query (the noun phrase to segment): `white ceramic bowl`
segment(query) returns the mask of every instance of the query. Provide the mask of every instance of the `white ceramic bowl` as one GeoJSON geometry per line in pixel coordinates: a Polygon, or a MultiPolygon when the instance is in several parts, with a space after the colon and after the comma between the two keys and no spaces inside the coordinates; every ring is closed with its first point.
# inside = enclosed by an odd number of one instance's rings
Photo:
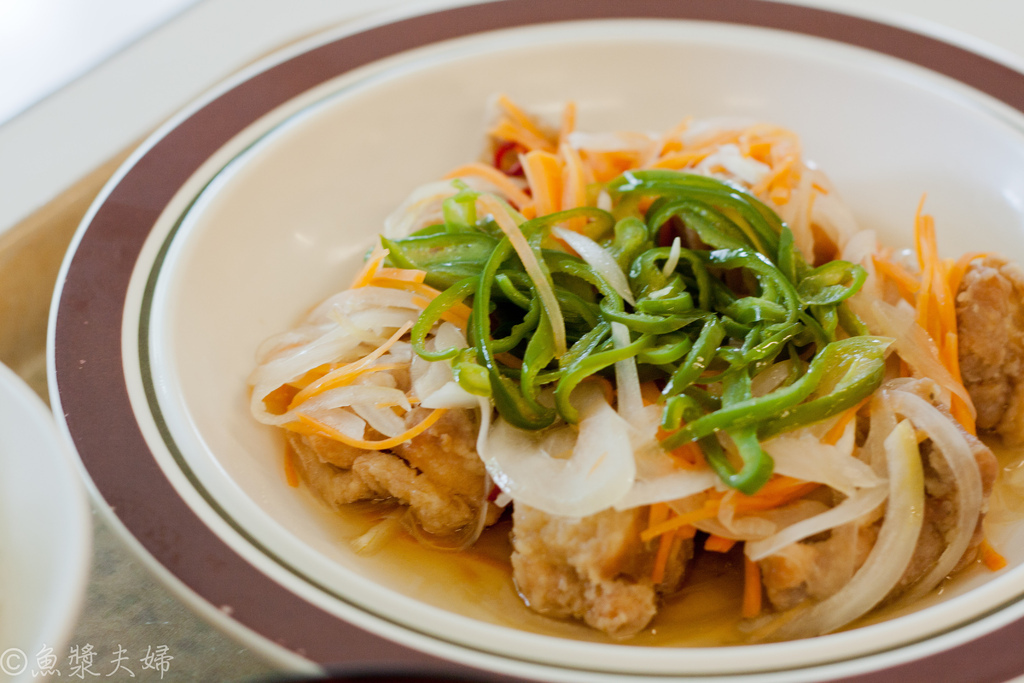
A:
{"type": "MultiPolygon", "coordinates": [[[[946,254],[991,248],[1024,263],[1024,108],[1005,88],[983,86],[992,72],[1024,84],[1020,73],[962,50],[903,29],[789,5],[785,22],[759,2],[737,3],[742,21],[714,4],[693,18],[683,5],[549,2],[551,23],[530,17],[538,2],[513,0],[373,23],[300,46],[249,71],[190,108],[150,140],[111,183],[78,235],[55,300],[50,368],[55,394],[86,467],[123,528],[140,542],[171,582],[215,620],[289,667],[392,661],[434,667],[431,658],[518,676],[566,680],[603,680],[627,674],[698,679],[705,676],[795,681],[906,670],[914,662],[942,670],[951,651],[987,664],[967,643],[1024,617],[1024,525],[1004,525],[990,535],[1012,566],[998,575],[975,570],[906,613],[859,629],[805,642],[723,648],[686,648],[609,644],[581,628],[545,621],[519,606],[511,584],[486,562],[394,550],[360,557],[344,542],[360,530],[357,522],[339,520],[283,480],[281,437],[248,416],[246,382],[259,342],[295,323],[308,308],[346,284],[385,216],[411,189],[478,155],[486,99],[499,90],[526,104],[577,101],[581,129],[665,130],[686,116],[746,116],[781,124],[801,134],[806,154],[828,172],[861,221],[893,244],[908,244],[915,207],[925,191],[946,254]],[[114,474],[101,458],[112,447],[125,467],[114,474]],[[195,565],[199,557],[219,568],[213,579],[195,565]],[[964,76],[942,64],[968,63],[964,76]]],[[[1024,662],[1007,655],[1008,670],[1024,662]]]]}
{"type": "Polygon", "coordinates": [[[91,515],[75,456],[58,429],[49,410],[34,392],[10,369],[0,364],[0,478],[0,679],[20,682],[34,680],[33,671],[38,669],[38,657],[47,648],[60,662],[80,609],[88,575],[91,545],[91,515]]]}

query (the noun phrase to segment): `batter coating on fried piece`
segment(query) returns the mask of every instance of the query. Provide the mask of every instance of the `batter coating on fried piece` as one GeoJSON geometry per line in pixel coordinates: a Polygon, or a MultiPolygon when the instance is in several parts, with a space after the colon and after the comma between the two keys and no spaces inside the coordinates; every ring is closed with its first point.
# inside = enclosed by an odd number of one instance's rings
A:
{"type": "Polygon", "coordinates": [[[997,433],[1008,446],[1024,445],[1024,270],[995,255],[973,261],[966,272],[956,297],[956,311],[959,334],[959,359],[962,378],[977,410],[977,425],[980,430],[997,433]]]}

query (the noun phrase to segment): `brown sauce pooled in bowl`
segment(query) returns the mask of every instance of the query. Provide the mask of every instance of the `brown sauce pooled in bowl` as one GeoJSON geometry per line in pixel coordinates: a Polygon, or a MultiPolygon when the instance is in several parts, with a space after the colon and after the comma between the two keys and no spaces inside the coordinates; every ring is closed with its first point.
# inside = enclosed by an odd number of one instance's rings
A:
{"type": "MultiPolygon", "coordinates": [[[[612,638],[579,622],[543,616],[531,610],[516,591],[510,561],[512,546],[510,540],[511,520],[506,517],[486,530],[473,546],[465,550],[449,551],[427,547],[404,529],[399,529],[377,548],[359,555],[384,585],[436,607],[498,625],[538,634],[584,641],[638,646],[709,647],[745,643],[745,634],[739,629],[743,582],[742,546],[737,545],[729,553],[698,552],[690,567],[682,588],[665,602],[650,625],[634,637],[622,640],[612,638]]],[[[394,514],[401,514],[394,505],[382,503],[356,503],[340,511],[325,510],[325,519],[333,519],[341,535],[340,542],[351,544],[364,533],[394,514]]]]}
{"type": "MultiPolygon", "coordinates": [[[[382,584],[427,604],[489,623],[533,633],[581,641],[655,647],[707,647],[741,645],[750,642],[740,616],[743,587],[743,558],[740,544],[726,553],[697,551],[681,589],[665,601],[651,624],[637,635],[624,640],[615,639],[575,621],[547,617],[533,612],[516,591],[510,562],[512,522],[507,516],[486,531],[471,548],[455,551],[427,547],[401,526],[378,547],[358,555],[382,584]]],[[[991,444],[1002,468],[991,503],[988,525],[992,542],[1001,547],[1003,538],[1011,535],[1009,524],[1018,522],[1024,513],[1024,449],[1010,449],[991,444]]],[[[393,503],[355,503],[339,511],[329,510],[311,496],[310,503],[321,510],[325,521],[337,528],[339,542],[350,546],[357,538],[401,510],[393,503]]],[[[968,590],[994,576],[980,560],[958,573],[952,587],[947,580],[930,598],[912,606],[897,604],[882,608],[847,626],[844,630],[887,620],[923,608],[951,590],[968,590]]]]}

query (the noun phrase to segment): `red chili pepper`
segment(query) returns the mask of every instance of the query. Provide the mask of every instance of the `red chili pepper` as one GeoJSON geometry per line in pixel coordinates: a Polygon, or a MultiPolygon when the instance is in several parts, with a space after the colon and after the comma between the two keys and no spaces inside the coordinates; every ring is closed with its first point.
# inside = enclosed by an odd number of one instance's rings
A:
{"type": "Polygon", "coordinates": [[[505,174],[512,177],[520,177],[524,175],[524,170],[519,160],[519,154],[525,150],[518,143],[511,141],[506,141],[499,144],[494,153],[494,157],[493,166],[505,174]]]}

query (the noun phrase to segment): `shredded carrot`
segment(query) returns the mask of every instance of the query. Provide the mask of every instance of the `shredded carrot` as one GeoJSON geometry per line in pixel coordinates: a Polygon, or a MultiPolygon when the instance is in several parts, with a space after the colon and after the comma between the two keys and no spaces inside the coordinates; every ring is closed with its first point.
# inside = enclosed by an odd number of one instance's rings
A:
{"type": "Polygon", "coordinates": [[[661,535],[651,575],[652,582],[656,585],[661,583],[664,579],[672,548],[676,541],[675,535],[675,531],[661,535]]]}
{"type": "Polygon", "coordinates": [[[661,393],[656,383],[652,381],[645,381],[640,384],[641,395],[642,401],[645,406],[657,404],[661,397],[661,393]]]}
{"type": "MultiPolygon", "coordinates": [[[[586,170],[577,151],[564,143],[559,149],[563,162],[561,209],[566,210],[587,206],[587,185],[586,170]]],[[[586,219],[581,217],[571,220],[565,224],[568,229],[579,231],[586,225],[586,219]]]]}
{"type": "Polygon", "coordinates": [[[1004,556],[1003,556],[993,548],[987,539],[983,539],[979,548],[982,560],[986,567],[992,571],[997,571],[1006,567],[1008,563],[1004,556]]]}
{"type": "Polygon", "coordinates": [[[971,263],[975,260],[989,256],[990,254],[986,252],[969,252],[960,257],[948,271],[947,276],[948,286],[954,297],[957,295],[964,276],[971,263]]]}
{"type": "Polygon", "coordinates": [[[300,480],[297,472],[295,468],[294,457],[296,457],[291,448],[285,448],[283,463],[285,476],[287,484],[291,487],[296,488],[300,485],[300,480]]]}
{"type": "Polygon", "coordinates": [[[710,534],[704,543],[704,549],[713,552],[725,553],[732,549],[735,545],[736,541],[732,539],[728,539],[714,534],[710,534]]]}
{"type": "Polygon", "coordinates": [[[380,279],[392,281],[397,281],[414,283],[418,284],[423,283],[427,275],[426,271],[415,269],[379,267],[373,276],[372,280],[376,280],[380,279]]]}
{"type": "Polygon", "coordinates": [[[368,285],[376,273],[381,264],[387,256],[389,252],[378,244],[376,245],[352,283],[350,288],[358,288],[368,285]]]}
{"type": "Polygon", "coordinates": [[[891,261],[878,254],[871,256],[877,272],[893,282],[897,287],[902,297],[909,302],[915,302],[915,295],[920,289],[920,283],[916,277],[912,275],[901,265],[891,261]]]}
{"type": "Polygon", "coordinates": [[[511,101],[505,94],[499,96],[497,102],[505,111],[512,123],[519,128],[539,140],[544,142],[544,146],[538,146],[537,149],[543,149],[546,151],[553,151],[554,147],[547,135],[535,122],[535,121],[511,101]]]}
{"type": "Polygon", "coordinates": [[[385,353],[412,328],[412,323],[408,322],[396,331],[389,339],[363,358],[333,370],[300,391],[293,399],[288,409],[293,408],[311,397],[338,386],[348,383],[385,353]]]}
{"type": "Polygon", "coordinates": [[[736,512],[741,513],[767,510],[775,508],[798,499],[818,488],[820,484],[813,482],[808,482],[781,475],[777,475],[768,481],[758,492],[751,496],[732,490],[725,494],[723,502],[729,501],[733,504],[736,512]]]}
{"type": "Polygon", "coordinates": [[[528,183],[530,187],[537,216],[544,216],[561,210],[562,193],[562,161],[554,154],[544,151],[536,150],[527,153],[520,157],[528,183]]]}
{"type": "MultiPolygon", "coordinates": [[[[923,214],[925,197],[922,198],[915,215],[915,241],[921,273],[921,286],[916,297],[917,320],[936,344],[940,361],[962,387],[962,381],[959,363],[959,343],[955,305],[955,297],[970,262],[985,254],[979,253],[969,253],[960,258],[956,263],[939,259],[933,217],[923,214]]],[[[951,399],[950,410],[956,420],[970,433],[976,433],[975,414],[974,406],[955,392],[951,399]]]]}
{"type": "Polygon", "coordinates": [[[497,187],[509,202],[520,209],[531,202],[530,196],[526,194],[520,186],[508,176],[494,167],[478,162],[474,162],[457,167],[445,175],[446,179],[477,176],[490,182],[497,187]]]}
{"type": "Polygon", "coordinates": [[[377,441],[371,441],[353,438],[328,425],[305,414],[298,414],[298,424],[292,423],[284,426],[293,430],[303,432],[302,427],[308,428],[321,435],[341,442],[353,447],[368,450],[381,450],[391,448],[410,440],[427,430],[431,426],[445,413],[447,409],[439,408],[432,411],[423,421],[406,431],[394,437],[377,441]]]}
{"type": "Polygon", "coordinates": [[[294,397],[298,390],[293,384],[284,384],[270,392],[263,398],[263,402],[268,412],[274,415],[280,415],[286,412],[294,397]]]}
{"type": "Polygon", "coordinates": [[[762,587],[760,570],[756,562],[744,555],[744,588],[741,615],[748,619],[758,616],[762,609],[762,587]]]}
{"type": "Polygon", "coordinates": [[[857,414],[863,406],[869,402],[870,396],[863,399],[856,405],[849,409],[841,415],[839,419],[829,430],[823,438],[823,442],[830,445],[835,445],[842,436],[850,422],[854,420],[857,414]]]}
{"type": "Polygon", "coordinates": [[[567,137],[575,130],[576,124],[576,115],[577,111],[575,102],[568,101],[563,111],[561,126],[558,137],[558,148],[566,143],[567,137]]]}
{"type": "Polygon", "coordinates": [[[641,540],[646,542],[664,534],[693,523],[714,517],[718,514],[720,499],[708,499],[702,507],[690,512],[681,514],[658,524],[649,527],[641,533],[641,540]]]}
{"type": "Polygon", "coordinates": [[[489,135],[497,139],[515,143],[529,151],[550,151],[554,145],[545,137],[537,135],[509,119],[503,119],[488,131],[489,135]]]}

